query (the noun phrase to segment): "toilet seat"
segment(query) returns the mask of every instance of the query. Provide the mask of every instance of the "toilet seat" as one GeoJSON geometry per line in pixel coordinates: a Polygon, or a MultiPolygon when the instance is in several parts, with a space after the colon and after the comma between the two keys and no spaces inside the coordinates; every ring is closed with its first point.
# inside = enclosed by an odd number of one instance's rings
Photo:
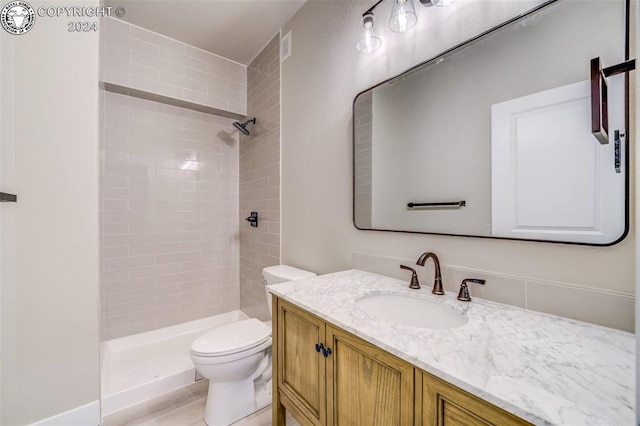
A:
{"type": "Polygon", "coordinates": [[[200,357],[225,357],[231,355],[249,351],[253,348],[261,347],[266,343],[271,344],[271,328],[255,318],[251,318],[218,327],[204,334],[194,341],[191,347],[191,354],[200,357]]]}

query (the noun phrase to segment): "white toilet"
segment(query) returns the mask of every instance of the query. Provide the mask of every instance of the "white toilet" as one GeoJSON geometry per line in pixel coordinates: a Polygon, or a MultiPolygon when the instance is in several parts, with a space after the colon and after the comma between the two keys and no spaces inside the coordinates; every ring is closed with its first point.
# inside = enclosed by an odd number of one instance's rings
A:
{"type": "MultiPolygon", "coordinates": [[[[262,398],[260,404],[256,397],[256,387],[261,387],[270,397],[271,361],[271,320],[266,323],[252,318],[220,326],[200,336],[191,346],[191,357],[197,371],[210,381],[204,417],[205,423],[210,426],[226,426],[246,416],[271,403],[271,399],[262,398]]],[[[266,288],[270,285],[315,276],[314,273],[283,265],[278,265],[262,269],[269,310],[271,314],[271,296],[266,288]]]]}

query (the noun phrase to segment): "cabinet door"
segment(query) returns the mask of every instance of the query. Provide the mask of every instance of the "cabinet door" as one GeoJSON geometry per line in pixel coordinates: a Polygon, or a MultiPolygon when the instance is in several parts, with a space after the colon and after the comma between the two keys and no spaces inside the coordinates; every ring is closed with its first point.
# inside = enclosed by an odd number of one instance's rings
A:
{"type": "MultiPolygon", "coordinates": [[[[422,405],[421,409],[422,415],[422,422],[417,423],[426,426],[465,426],[512,425],[516,426],[531,424],[450,384],[427,373],[422,373],[422,405]]],[[[417,379],[420,374],[416,374],[417,379]]]]}
{"type": "Polygon", "coordinates": [[[346,332],[327,324],[327,344],[332,353],[327,358],[327,425],[393,426],[392,425],[413,425],[414,392],[413,373],[413,366],[346,332]]]}
{"type": "Polygon", "coordinates": [[[292,401],[295,407],[286,407],[289,409],[296,408],[315,425],[325,425],[326,418],[325,358],[315,350],[316,344],[324,342],[325,332],[325,323],[318,318],[279,299],[278,304],[278,338],[277,342],[278,364],[278,383],[280,391],[284,396],[292,401]]]}

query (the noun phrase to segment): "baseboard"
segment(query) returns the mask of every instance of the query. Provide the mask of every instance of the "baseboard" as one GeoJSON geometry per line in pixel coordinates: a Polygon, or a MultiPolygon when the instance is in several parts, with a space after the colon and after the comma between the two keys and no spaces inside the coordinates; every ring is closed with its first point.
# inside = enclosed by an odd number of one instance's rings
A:
{"type": "Polygon", "coordinates": [[[31,424],[30,426],[87,426],[100,425],[101,421],[100,408],[100,404],[98,400],[90,403],[56,415],[31,424]]]}

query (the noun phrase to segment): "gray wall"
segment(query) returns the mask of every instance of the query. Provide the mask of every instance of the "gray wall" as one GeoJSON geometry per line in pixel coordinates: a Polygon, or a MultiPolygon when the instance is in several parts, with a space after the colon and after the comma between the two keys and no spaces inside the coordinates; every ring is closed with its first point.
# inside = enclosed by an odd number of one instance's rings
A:
{"type": "Polygon", "coordinates": [[[280,258],[280,86],[279,35],[277,34],[249,65],[247,71],[247,102],[248,118],[257,117],[256,125],[249,125],[250,136],[240,135],[240,308],[250,316],[265,320],[269,319],[269,315],[262,275],[262,269],[267,266],[278,265],[280,258]],[[244,220],[253,211],[257,211],[259,215],[259,225],[256,229],[244,220]]]}
{"type": "MultiPolygon", "coordinates": [[[[419,22],[414,30],[396,35],[386,29],[386,4],[376,13],[383,40],[383,47],[372,55],[361,54],[354,48],[361,14],[370,6],[369,2],[316,1],[310,0],[288,24],[284,31],[292,30],[293,48],[291,58],[282,65],[282,198],[282,256],[282,262],[323,274],[352,267],[351,255],[356,251],[413,259],[426,250],[436,251],[444,264],[526,278],[532,281],[552,283],[560,288],[590,288],[605,293],[628,297],[634,294],[634,265],[635,229],[632,223],[630,235],[619,245],[603,248],[557,244],[359,231],[352,226],[352,102],[357,93],[497,24],[531,6],[530,2],[475,2],[461,1],[448,8],[423,8],[417,5],[419,22]]],[[[554,295],[547,291],[546,300],[553,301],[554,295]]]]}

